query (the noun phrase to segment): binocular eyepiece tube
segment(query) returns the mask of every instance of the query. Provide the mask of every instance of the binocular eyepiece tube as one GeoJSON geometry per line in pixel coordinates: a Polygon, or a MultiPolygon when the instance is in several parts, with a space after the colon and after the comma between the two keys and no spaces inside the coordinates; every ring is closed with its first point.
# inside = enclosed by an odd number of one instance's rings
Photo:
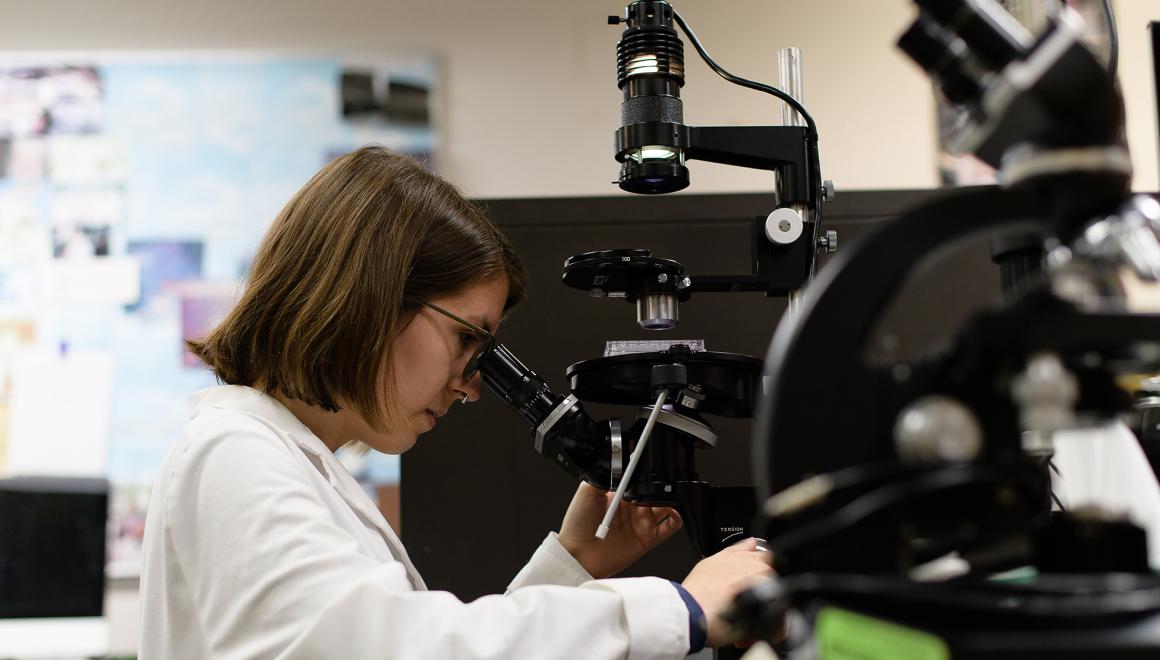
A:
{"type": "Polygon", "coordinates": [[[521,362],[502,344],[497,344],[479,360],[479,369],[483,384],[511,409],[517,413],[534,432],[534,444],[536,451],[575,476],[603,489],[611,489],[613,434],[610,421],[598,422],[591,418],[574,395],[563,396],[553,393],[544,380],[521,362]]]}

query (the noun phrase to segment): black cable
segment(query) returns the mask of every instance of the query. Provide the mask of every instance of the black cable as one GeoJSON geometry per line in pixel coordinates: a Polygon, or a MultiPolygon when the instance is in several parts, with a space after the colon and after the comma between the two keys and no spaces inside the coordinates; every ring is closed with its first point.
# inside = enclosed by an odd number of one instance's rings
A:
{"type": "Polygon", "coordinates": [[[1108,36],[1109,48],[1108,71],[1110,77],[1115,78],[1117,72],[1118,58],[1118,35],[1115,18],[1111,4],[1111,0],[1102,0],[1108,36]]]}
{"type": "Polygon", "coordinates": [[[818,249],[821,232],[820,233],[821,221],[821,208],[822,204],[820,200],[814,205],[813,214],[813,221],[812,242],[814,253],[810,258],[809,277],[807,283],[813,279],[817,273],[818,249]]]}
{"type": "Polygon", "coordinates": [[[771,86],[741,78],[726,71],[710,58],[693,32],[674,7],[673,14],[675,20],[688,37],[703,60],[709,65],[711,69],[723,78],[735,84],[752,89],[770,94],[785,102],[801,115],[806,122],[809,130],[808,136],[815,142],[818,138],[816,123],[802,104],[784,91],[771,86]]]}
{"type": "Polygon", "coordinates": [[[991,468],[975,465],[956,465],[921,474],[915,477],[881,485],[861,495],[821,518],[804,523],[784,532],[778,538],[771,540],[771,549],[777,554],[826,539],[867,519],[919,494],[939,493],[953,488],[969,487],[981,483],[999,481],[991,468]]]}
{"type": "Polygon", "coordinates": [[[853,595],[867,598],[871,602],[891,604],[896,611],[900,605],[921,606],[954,612],[964,620],[979,614],[1003,615],[1008,620],[1106,620],[1160,612],[1160,585],[1155,576],[1144,574],[1088,577],[1040,575],[1032,585],[1006,585],[999,583],[922,583],[895,576],[879,575],[806,573],[777,578],[784,594],[796,602],[820,595],[831,602],[841,603],[853,595]]]}
{"type": "MultiPolygon", "coordinates": [[[[810,114],[800,102],[782,90],[771,86],[741,78],[726,71],[709,56],[694,33],[674,7],[673,11],[674,19],[684,32],[700,56],[713,71],[726,80],[738,85],[770,94],[783,101],[796,111],[803,118],[807,125],[807,138],[813,142],[815,154],[819,136],[816,123],[810,114]]],[[[814,206],[814,218],[812,236],[812,249],[817,250],[820,236],[821,216],[820,210],[821,204],[820,200],[814,206]]],[[[816,274],[817,260],[816,254],[810,260],[810,279],[816,274]]],[[[819,170],[813,174],[818,179],[815,183],[820,184],[820,163],[814,163],[815,168],[819,170]]]]}
{"type": "MultiPolygon", "coordinates": [[[[676,22],[689,39],[700,56],[713,71],[726,80],[738,85],[770,94],[783,101],[796,111],[807,124],[807,138],[814,143],[813,151],[816,156],[819,135],[816,123],[803,104],[781,89],[739,77],[727,72],[710,57],[695,34],[683,19],[674,6],[673,15],[676,22]]],[[[814,219],[811,238],[812,248],[815,252],[810,259],[809,279],[813,279],[817,269],[817,258],[816,253],[820,237],[821,215],[821,202],[820,198],[813,208],[814,219]]],[[[814,162],[814,180],[815,188],[821,185],[820,174],[820,162],[814,162]]]]}
{"type": "MultiPolygon", "coordinates": [[[[1049,494],[1051,499],[1061,512],[1067,512],[1067,509],[1055,492],[1054,489],[1050,484],[1050,478],[1049,480],[1049,494]]],[[[1045,464],[1049,471],[1062,478],[1062,475],[1050,457],[1045,459],[1041,465],[1045,464]]]]}

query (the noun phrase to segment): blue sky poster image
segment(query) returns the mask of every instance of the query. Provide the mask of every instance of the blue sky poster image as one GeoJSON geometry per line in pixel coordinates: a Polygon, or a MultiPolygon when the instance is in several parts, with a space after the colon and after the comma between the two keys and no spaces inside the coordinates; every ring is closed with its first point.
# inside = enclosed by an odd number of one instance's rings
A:
{"type": "MultiPolygon", "coordinates": [[[[393,121],[388,111],[344,116],[343,78],[351,79],[352,67],[336,58],[254,58],[241,60],[170,58],[136,62],[123,59],[86,65],[0,66],[0,98],[11,110],[0,114],[0,238],[31,248],[32,257],[0,254],[0,426],[32,415],[8,407],[37,397],[6,398],[25,363],[70,361],[70,356],[94,356],[109,368],[93,379],[91,402],[107,402],[107,429],[85,430],[107,446],[106,472],[114,484],[109,574],[130,576],[139,570],[140,542],[150,483],[185,421],[190,394],[215,380],[183,347],[183,339],[199,336],[220,320],[238,292],[261,234],[289,197],[329,159],[366,143],[379,143],[427,158],[435,151],[432,128],[411,113],[404,122],[393,121]],[[101,277],[113,283],[88,290],[71,282],[94,282],[101,277]],[[63,290],[46,296],[46,280],[63,290]]],[[[392,66],[390,61],[355,69],[356,78],[381,89],[429,89],[435,73],[430,61],[420,58],[392,66]]],[[[353,466],[371,490],[398,482],[397,458],[374,455],[353,466]]],[[[23,438],[0,430],[0,474],[5,447],[20,448],[23,438]]],[[[62,443],[86,441],[75,431],[55,430],[62,443]]]]}

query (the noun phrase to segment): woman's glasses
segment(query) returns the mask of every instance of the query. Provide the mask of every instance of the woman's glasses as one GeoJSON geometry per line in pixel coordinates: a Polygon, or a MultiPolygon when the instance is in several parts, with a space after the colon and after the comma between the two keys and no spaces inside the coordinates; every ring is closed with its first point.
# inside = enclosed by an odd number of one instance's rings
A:
{"type": "Polygon", "coordinates": [[[479,371],[479,362],[495,345],[495,339],[492,334],[476,325],[440,307],[428,302],[419,303],[453,320],[471,330],[478,337],[478,345],[467,362],[462,375],[465,380],[470,380],[479,371]]]}

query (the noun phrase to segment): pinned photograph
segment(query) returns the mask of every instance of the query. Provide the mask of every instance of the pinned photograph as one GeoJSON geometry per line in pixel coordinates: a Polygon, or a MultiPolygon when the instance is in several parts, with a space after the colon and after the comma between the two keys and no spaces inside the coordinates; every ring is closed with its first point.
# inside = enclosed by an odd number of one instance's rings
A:
{"type": "Polygon", "coordinates": [[[109,239],[110,229],[108,225],[69,224],[61,226],[53,226],[53,256],[62,259],[80,259],[96,257],[105,257],[109,255],[109,239]]]}
{"type": "Polygon", "coordinates": [[[92,66],[38,66],[0,69],[0,136],[14,136],[97,133],[103,129],[102,86],[98,70],[92,66]]]}
{"type": "Polygon", "coordinates": [[[181,314],[182,362],[183,366],[192,368],[201,366],[201,362],[183,346],[185,341],[204,337],[223,320],[235,303],[239,292],[239,285],[235,282],[216,282],[200,281],[182,284],[178,290],[181,314]]]}
{"type": "Polygon", "coordinates": [[[55,184],[82,185],[99,185],[122,184],[126,178],[126,164],[123,146],[117,138],[105,135],[55,135],[48,138],[48,176],[55,184]]]}
{"type": "Polygon", "coordinates": [[[138,260],[141,270],[141,291],[140,300],[125,311],[136,311],[149,307],[158,296],[177,291],[178,285],[201,279],[203,275],[203,243],[199,241],[175,241],[130,241],[128,245],[128,254],[138,260]]]}

